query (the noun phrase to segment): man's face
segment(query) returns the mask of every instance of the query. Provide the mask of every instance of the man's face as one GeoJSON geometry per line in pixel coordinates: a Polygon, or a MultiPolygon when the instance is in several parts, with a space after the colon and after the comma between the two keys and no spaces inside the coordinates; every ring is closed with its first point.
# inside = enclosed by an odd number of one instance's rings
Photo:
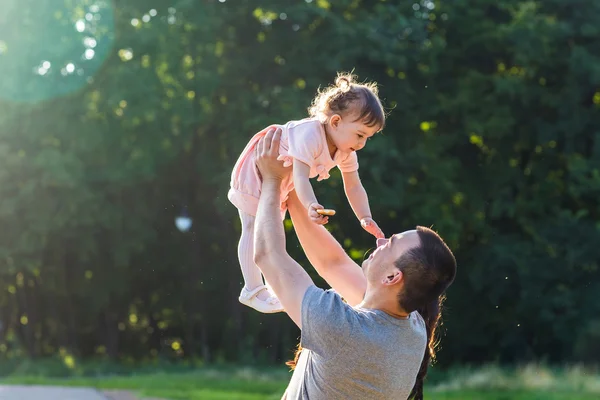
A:
{"type": "Polygon", "coordinates": [[[377,247],[369,257],[362,263],[363,272],[368,281],[376,281],[383,277],[382,275],[388,272],[390,266],[409,249],[420,246],[420,241],[416,230],[410,230],[397,234],[393,235],[388,239],[377,239],[377,247]]]}

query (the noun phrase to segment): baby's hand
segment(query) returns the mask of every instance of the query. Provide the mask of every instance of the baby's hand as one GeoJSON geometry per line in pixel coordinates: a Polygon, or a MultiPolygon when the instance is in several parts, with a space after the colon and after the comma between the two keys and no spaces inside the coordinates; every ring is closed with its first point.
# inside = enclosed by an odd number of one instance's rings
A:
{"type": "Polygon", "coordinates": [[[368,232],[374,236],[378,239],[381,238],[385,238],[385,236],[383,232],[372,218],[368,217],[364,218],[363,217],[360,221],[362,227],[368,232]]]}
{"type": "Polygon", "coordinates": [[[325,208],[321,205],[317,203],[311,203],[308,209],[308,215],[311,220],[317,224],[322,225],[326,224],[328,221],[328,217],[324,215],[319,214],[316,210],[323,209],[325,208]]]}

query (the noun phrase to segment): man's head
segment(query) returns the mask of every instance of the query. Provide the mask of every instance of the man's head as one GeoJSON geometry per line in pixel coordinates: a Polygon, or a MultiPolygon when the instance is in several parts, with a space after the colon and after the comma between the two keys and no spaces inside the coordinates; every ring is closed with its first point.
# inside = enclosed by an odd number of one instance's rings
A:
{"type": "Polygon", "coordinates": [[[415,385],[409,399],[423,399],[423,384],[430,361],[435,357],[436,333],[445,291],[454,280],[456,273],[456,261],[451,251],[438,234],[427,228],[418,226],[417,229],[394,235],[389,239],[378,239],[377,248],[363,264],[363,271],[367,279],[367,290],[364,301],[379,305],[385,311],[400,315],[417,311],[424,320],[427,336],[427,344],[421,366],[416,378],[415,385]]]}
{"type": "Polygon", "coordinates": [[[386,296],[395,296],[402,311],[409,313],[418,309],[438,299],[453,281],[456,273],[456,261],[451,251],[438,234],[428,228],[418,226],[416,230],[407,231],[392,236],[388,239],[377,239],[377,248],[362,265],[364,274],[367,279],[367,293],[377,293],[386,296]]]}

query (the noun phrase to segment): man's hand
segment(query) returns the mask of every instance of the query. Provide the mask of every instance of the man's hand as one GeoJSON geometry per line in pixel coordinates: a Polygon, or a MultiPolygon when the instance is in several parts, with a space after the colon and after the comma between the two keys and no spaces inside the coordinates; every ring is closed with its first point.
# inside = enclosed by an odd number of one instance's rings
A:
{"type": "Polygon", "coordinates": [[[311,203],[309,206],[308,211],[308,215],[312,222],[317,223],[315,224],[323,225],[328,223],[328,216],[319,214],[317,210],[323,209],[325,208],[321,205],[317,203],[311,203]]]}
{"type": "Polygon", "coordinates": [[[374,236],[378,239],[381,238],[385,238],[385,236],[383,232],[372,218],[368,217],[364,218],[363,217],[360,221],[362,227],[368,232],[374,236]]]}
{"type": "Polygon", "coordinates": [[[291,169],[283,166],[283,162],[276,160],[279,154],[279,150],[281,135],[281,128],[271,128],[264,137],[259,140],[255,149],[256,155],[256,163],[263,180],[270,179],[281,181],[291,172],[291,169]]]}

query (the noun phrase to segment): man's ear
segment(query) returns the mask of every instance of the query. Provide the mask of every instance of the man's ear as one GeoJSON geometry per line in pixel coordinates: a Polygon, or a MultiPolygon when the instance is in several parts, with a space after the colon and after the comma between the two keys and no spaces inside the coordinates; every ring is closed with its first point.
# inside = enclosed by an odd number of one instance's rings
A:
{"type": "Polygon", "coordinates": [[[397,284],[403,280],[403,275],[402,271],[396,269],[393,273],[386,276],[383,282],[383,284],[388,285],[393,285],[397,284]]]}

